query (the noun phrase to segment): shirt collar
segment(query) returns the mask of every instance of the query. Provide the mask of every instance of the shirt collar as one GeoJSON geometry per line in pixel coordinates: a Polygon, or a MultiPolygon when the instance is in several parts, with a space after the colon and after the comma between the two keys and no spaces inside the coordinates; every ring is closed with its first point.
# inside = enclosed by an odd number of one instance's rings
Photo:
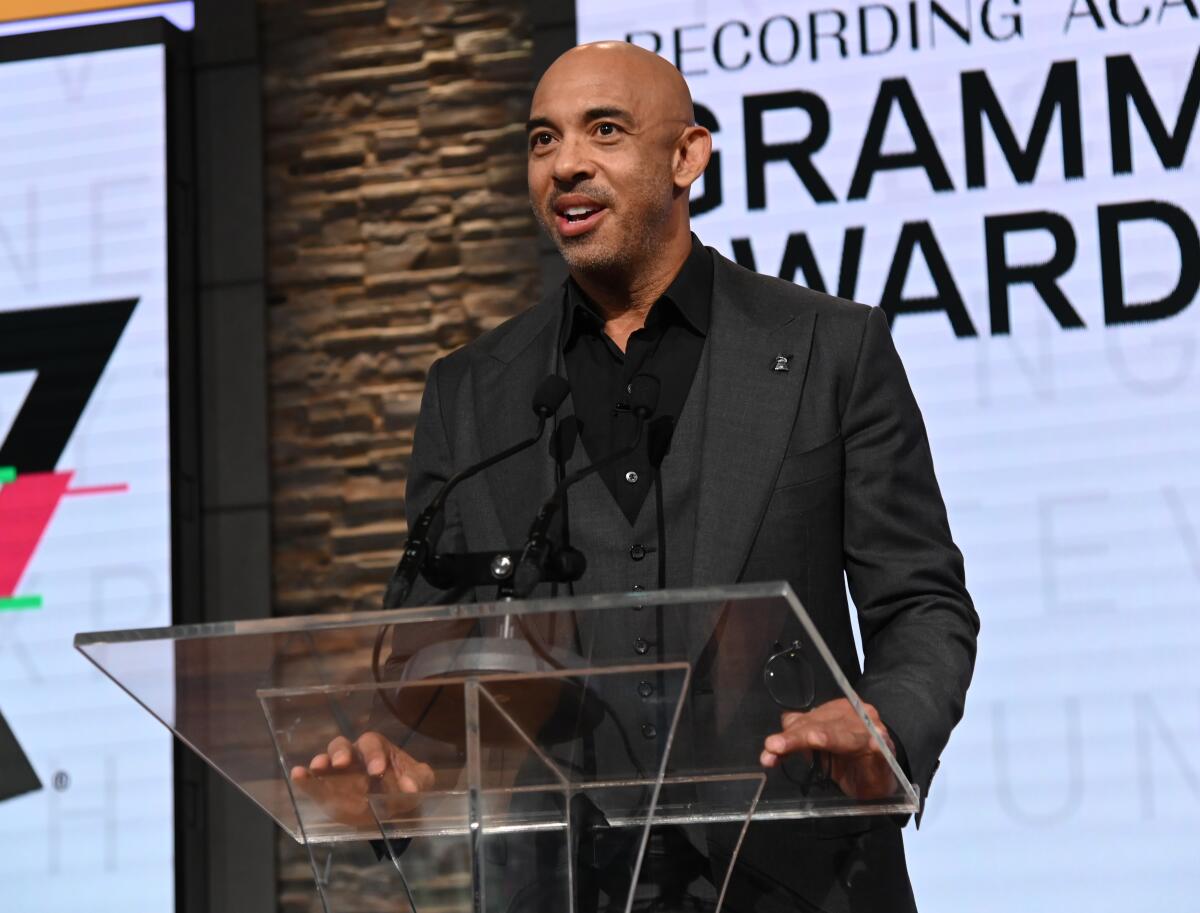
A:
{"type": "MultiPolygon", "coordinates": [[[[677,275],[662,296],[651,308],[646,321],[669,320],[677,314],[683,322],[700,336],[706,336],[710,320],[713,277],[713,263],[711,255],[693,232],[691,252],[677,275]],[[661,305],[665,302],[673,306],[664,310],[661,305]]],[[[569,346],[584,325],[600,330],[603,325],[603,319],[573,278],[568,277],[564,334],[565,345],[569,346]]]]}

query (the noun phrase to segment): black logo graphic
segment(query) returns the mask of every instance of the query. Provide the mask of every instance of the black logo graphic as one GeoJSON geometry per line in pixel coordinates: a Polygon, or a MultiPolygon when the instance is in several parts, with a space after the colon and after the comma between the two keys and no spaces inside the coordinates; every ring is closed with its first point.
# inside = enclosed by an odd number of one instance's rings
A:
{"type": "Polygon", "coordinates": [[[0,445],[0,467],[13,467],[22,474],[53,472],[137,304],[136,298],[16,311],[0,312],[0,373],[35,370],[37,376],[5,440],[0,445]]]}

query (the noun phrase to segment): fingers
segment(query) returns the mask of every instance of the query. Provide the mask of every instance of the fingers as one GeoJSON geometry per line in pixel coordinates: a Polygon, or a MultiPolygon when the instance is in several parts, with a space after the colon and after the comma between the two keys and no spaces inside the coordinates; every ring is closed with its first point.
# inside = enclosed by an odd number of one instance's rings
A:
{"type": "Polygon", "coordinates": [[[796,725],[772,735],[765,740],[764,747],[766,751],[776,755],[783,755],[801,751],[824,750],[840,753],[849,753],[861,750],[863,740],[851,733],[837,731],[819,724],[796,725]]]}
{"type": "Polygon", "coordinates": [[[289,771],[291,783],[332,820],[360,827],[369,827],[377,821],[372,795],[386,794],[388,815],[404,814],[419,806],[422,800],[421,793],[431,790],[435,784],[435,772],[430,765],[420,762],[376,732],[368,731],[352,742],[343,736],[329,742],[325,751],[313,757],[308,766],[296,765],[289,771]]]}
{"type": "Polygon", "coordinates": [[[823,751],[834,754],[857,754],[878,752],[878,747],[864,727],[854,727],[841,724],[812,723],[807,725],[794,726],[768,738],[767,748],[772,748],[771,743],[782,746],[777,753],[788,753],[807,750],[823,751]]]}
{"type": "Polygon", "coordinates": [[[367,772],[375,776],[381,776],[388,768],[388,750],[390,743],[376,732],[366,732],[354,743],[344,736],[339,736],[330,741],[325,752],[317,755],[310,762],[307,769],[311,773],[323,773],[349,770],[359,758],[367,772]]]}
{"type": "MultiPolygon", "coordinates": [[[[799,751],[823,751],[835,754],[880,754],[879,746],[854,709],[845,698],[828,703],[810,712],[788,712],[781,716],[782,730],[767,737],[760,760],[764,766],[772,766],[767,755],[777,756],[799,751]]],[[[891,742],[874,706],[864,704],[869,719],[886,741],[891,742]]]]}
{"type": "Polygon", "coordinates": [[[435,779],[434,772],[430,765],[420,762],[376,732],[368,732],[361,736],[356,744],[360,752],[368,774],[379,777],[390,771],[394,773],[398,787],[404,792],[415,793],[432,789],[435,779]]]}
{"type": "Polygon", "coordinates": [[[379,777],[386,772],[389,765],[389,748],[393,747],[382,735],[373,731],[369,731],[360,736],[355,744],[360,754],[366,770],[369,775],[379,777]]]}
{"type": "Polygon", "coordinates": [[[309,763],[307,769],[297,767],[292,769],[292,779],[297,782],[302,778],[297,771],[304,770],[303,776],[326,773],[332,770],[342,770],[348,768],[353,760],[353,755],[350,742],[343,737],[337,737],[330,742],[325,752],[315,755],[309,763]]]}
{"type": "Polygon", "coordinates": [[[353,747],[347,738],[340,736],[333,739],[327,747],[325,754],[316,756],[310,764],[311,769],[322,770],[329,766],[336,770],[347,769],[354,760],[353,747]],[[317,761],[324,761],[328,758],[326,762],[318,766],[317,761]]]}
{"type": "Polygon", "coordinates": [[[428,764],[420,762],[376,731],[364,732],[354,743],[340,736],[330,741],[325,752],[314,756],[307,767],[295,765],[290,772],[291,780],[309,791],[314,788],[319,777],[336,773],[348,773],[353,769],[366,772],[369,777],[383,780],[383,789],[415,794],[434,789],[436,779],[434,769],[428,764]]]}

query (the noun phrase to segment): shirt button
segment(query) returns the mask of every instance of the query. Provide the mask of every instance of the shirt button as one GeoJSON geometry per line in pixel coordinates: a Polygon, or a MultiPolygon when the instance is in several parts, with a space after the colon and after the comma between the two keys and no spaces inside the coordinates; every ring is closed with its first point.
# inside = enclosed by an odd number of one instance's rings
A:
{"type": "Polygon", "coordinates": [[[639,478],[637,472],[631,470],[626,473],[624,477],[627,482],[631,484],[636,484],[639,478]]]}
{"type": "Polygon", "coordinates": [[[649,698],[654,692],[654,687],[649,681],[640,681],[637,687],[637,693],[643,698],[649,698]]]}
{"type": "Polygon", "coordinates": [[[629,548],[629,554],[632,560],[637,561],[641,561],[646,557],[647,551],[644,545],[636,544],[629,548]]]}
{"type": "Polygon", "coordinates": [[[639,637],[634,640],[634,649],[637,654],[642,655],[647,654],[649,643],[643,638],[639,637]]]}
{"type": "Polygon", "coordinates": [[[644,738],[649,739],[653,739],[657,736],[657,731],[655,726],[649,723],[644,723],[641,727],[641,732],[644,738]]]}

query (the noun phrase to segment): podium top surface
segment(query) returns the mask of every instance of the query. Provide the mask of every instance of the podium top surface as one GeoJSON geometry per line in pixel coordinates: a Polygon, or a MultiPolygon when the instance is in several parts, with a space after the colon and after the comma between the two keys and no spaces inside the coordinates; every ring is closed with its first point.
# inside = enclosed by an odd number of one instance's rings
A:
{"type": "Polygon", "coordinates": [[[856,657],[835,658],[789,584],[770,582],[506,602],[475,603],[77,634],[75,648],[299,840],[336,841],[376,836],[460,833],[469,826],[465,796],[491,796],[489,826],[512,829],[553,827],[563,801],[531,798],[542,793],[586,794],[611,822],[673,821],[698,823],[757,818],[794,818],[913,812],[918,796],[852,688],[859,673],[856,657]],[[790,756],[768,771],[758,760],[766,737],[783,728],[783,714],[808,711],[834,700],[846,700],[861,719],[868,740],[894,773],[894,790],[867,797],[846,794],[821,756],[790,756]],[[358,817],[333,812],[301,772],[339,736],[353,743],[365,732],[377,733],[435,770],[434,783],[416,804],[370,782],[358,817]]]}
{"type": "Polygon", "coordinates": [[[472,602],[361,612],[329,613],[135,629],[124,629],[76,633],[73,643],[78,650],[95,645],[155,640],[180,640],[247,635],[263,635],[383,625],[417,625],[446,620],[498,618],[508,615],[547,615],[567,611],[598,611],[635,607],[650,603],[656,606],[680,606],[761,600],[783,600],[800,616],[807,620],[807,614],[789,583],[782,580],[692,588],[609,593],[516,601],[472,602]]]}

